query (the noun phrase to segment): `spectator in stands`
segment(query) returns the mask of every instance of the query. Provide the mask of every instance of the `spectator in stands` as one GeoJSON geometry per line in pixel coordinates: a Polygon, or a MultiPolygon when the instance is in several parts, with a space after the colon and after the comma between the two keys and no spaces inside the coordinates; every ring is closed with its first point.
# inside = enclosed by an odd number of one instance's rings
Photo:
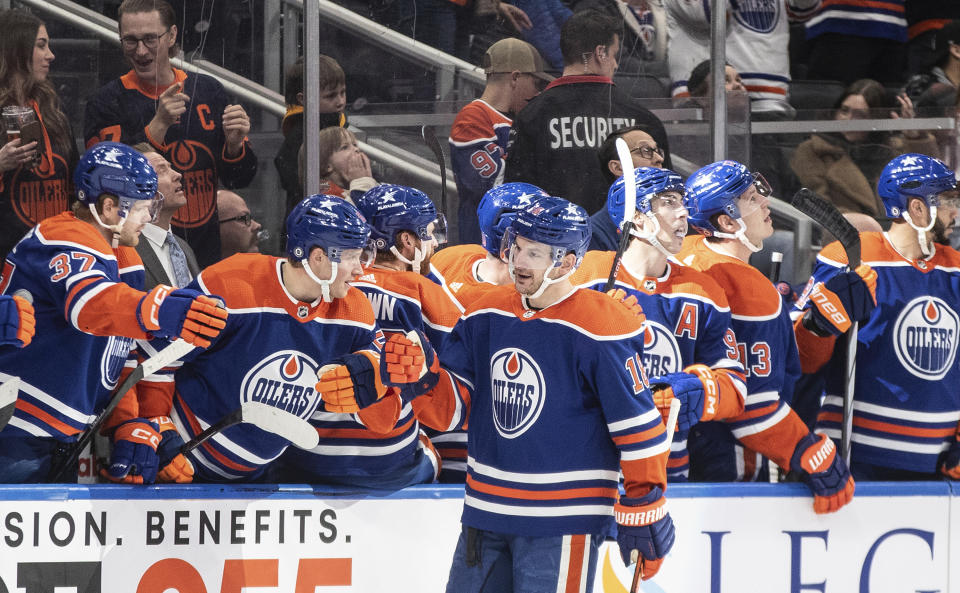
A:
{"type": "Polygon", "coordinates": [[[194,250],[202,267],[217,261],[220,255],[219,228],[215,193],[220,184],[228,188],[246,187],[251,181],[257,170],[257,160],[246,136],[250,129],[250,119],[242,106],[231,103],[223,86],[211,76],[186,72],[172,67],[170,59],[178,53],[176,15],[167,0],[124,0],[119,8],[119,31],[124,55],[133,67],[131,71],[101,88],[86,104],[84,136],[89,144],[102,140],[113,140],[130,144],[147,141],[183,175],[188,204],[177,212],[172,223],[175,232],[186,239],[194,250]]]}
{"type": "MultiPolygon", "coordinates": [[[[752,112],[791,117],[793,111],[786,100],[790,81],[790,68],[788,51],[789,31],[788,17],[799,19],[806,17],[819,2],[815,0],[776,0],[764,2],[728,2],[726,36],[726,59],[741,72],[743,84],[750,96],[752,112]]],[[[667,2],[666,6],[669,35],[668,58],[673,98],[682,99],[692,94],[687,77],[697,65],[710,58],[710,17],[707,2],[667,2]]]]}
{"type": "Polygon", "coordinates": [[[960,20],[952,20],[933,33],[934,45],[933,57],[934,63],[929,69],[910,77],[907,82],[904,91],[914,102],[919,110],[926,107],[953,107],[957,90],[960,86],[960,20]]]}
{"type": "Polygon", "coordinates": [[[261,224],[253,218],[250,210],[245,201],[240,195],[228,190],[218,190],[217,195],[217,205],[220,217],[219,221],[221,238],[221,259],[225,259],[236,253],[259,253],[259,245],[261,224]]]}
{"type": "Polygon", "coordinates": [[[901,85],[906,77],[906,56],[907,24],[904,14],[905,0],[894,0],[890,2],[865,2],[861,0],[835,0],[828,3],[821,3],[817,11],[806,23],[806,36],[809,53],[807,59],[808,66],[807,78],[813,80],[836,80],[849,84],[859,79],[869,78],[888,85],[901,85]]]}
{"type": "MultiPolygon", "coordinates": [[[[354,203],[364,193],[378,184],[373,177],[369,158],[360,150],[354,133],[346,129],[337,127],[329,127],[319,131],[319,156],[315,165],[320,172],[321,182],[327,186],[321,188],[324,194],[338,196],[354,203]]],[[[305,185],[306,164],[304,163],[305,149],[301,146],[298,158],[301,186],[305,185]]]]}
{"type": "Polygon", "coordinates": [[[61,109],[58,96],[48,77],[54,56],[49,46],[49,36],[42,21],[24,10],[7,10],[0,13],[0,102],[0,107],[22,107],[31,109],[38,123],[31,126],[33,133],[25,131],[22,138],[13,138],[8,134],[0,148],[0,262],[28,230],[45,218],[68,210],[68,197],[72,194],[71,173],[78,157],[77,148],[66,116],[61,109]]]}
{"type": "MultiPolygon", "coordinates": [[[[817,192],[834,203],[843,212],[860,212],[876,217],[882,217],[884,209],[875,188],[882,168],[895,156],[907,152],[916,152],[936,156],[939,152],[935,138],[928,132],[909,130],[903,134],[896,133],[860,131],[815,134],[798,146],[790,164],[801,184],[817,192]]],[[[851,120],[886,117],[888,111],[890,117],[912,118],[914,114],[912,103],[907,95],[897,95],[894,101],[879,82],[869,79],[861,79],[847,87],[835,107],[834,120],[851,120]]]]}
{"type": "Polygon", "coordinates": [[[152,290],[158,283],[183,288],[187,286],[200,271],[193,251],[185,241],[173,233],[170,227],[171,220],[178,209],[186,205],[186,196],[181,181],[183,176],[171,167],[170,163],[147,143],[140,143],[133,147],[144,155],[157,174],[158,184],[157,191],[163,196],[162,205],[155,221],[144,225],[136,250],[143,262],[145,277],[145,290],[152,290]]]}
{"type": "Polygon", "coordinates": [[[459,243],[480,243],[480,233],[476,211],[485,192],[502,181],[504,163],[513,117],[554,78],[544,73],[544,63],[538,51],[530,44],[516,38],[507,38],[490,45],[481,63],[488,79],[482,95],[462,108],[454,120],[449,137],[451,162],[459,197],[457,220],[459,243]]]}
{"type": "Polygon", "coordinates": [[[561,40],[565,66],[561,77],[554,81],[522,110],[514,120],[515,138],[507,158],[505,181],[523,181],[539,186],[552,195],[562,196],[593,213],[605,207],[608,184],[596,164],[596,152],[608,134],[622,127],[643,125],[664,152],[664,166],[670,166],[668,139],[663,125],[657,117],[638,102],[613,86],[612,77],[617,68],[622,23],[606,14],[589,10],[576,13],[563,25],[561,40]]]}
{"type": "MultiPolygon", "coordinates": [[[[630,150],[634,168],[645,167],[662,168],[664,156],[653,137],[641,126],[633,126],[626,128],[622,128],[610,134],[604,141],[597,153],[600,168],[609,187],[624,174],[615,145],[616,138],[623,138],[630,150]]],[[[617,250],[619,238],[618,231],[606,208],[602,208],[590,217],[591,232],[590,250],[617,250]]]]}
{"type": "Polygon", "coordinates": [[[938,31],[953,19],[960,19],[960,2],[939,0],[911,0],[904,6],[908,29],[907,58],[907,70],[909,75],[914,75],[926,72],[936,65],[940,57],[940,50],[936,39],[938,31]]]}
{"type": "MultiPolygon", "coordinates": [[[[282,121],[281,128],[284,140],[274,159],[274,163],[279,175],[281,185],[287,195],[286,212],[289,213],[304,197],[298,175],[298,152],[303,142],[304,128],[303,57],[301,56],[285,72],[284,87],[286,113],[282,121]]],[[[316,100],[319,105],[320,121],[320,129],[331,127],[347,127],[347,118],[344,112],[346,102],[346,88],[344,71],[336,60],[320,53],[317,57],[319,72],[319,95],[316,100]]]]}

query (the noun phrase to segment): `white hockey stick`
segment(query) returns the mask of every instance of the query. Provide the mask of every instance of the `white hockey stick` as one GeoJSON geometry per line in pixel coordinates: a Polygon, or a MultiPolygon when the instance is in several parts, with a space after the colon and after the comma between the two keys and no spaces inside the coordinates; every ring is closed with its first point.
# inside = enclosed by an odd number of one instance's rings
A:
{"type": "MultiPolygon", "coordinates": [[[[666,424],[666,431],[668,443],[672,443],[673,437],[681,406],[681,401],[674,397],[671,401],[668,417],[666,424]]],[[[630,593],[638,593],[640,583],[643,579],[643,558],[641,558],[638,550],[633,550],[631,554],[631,561],[636,563],[634,574],[630,590],[630,593]]]]}
{"type": "Polygon", "coordinates": [[[604,292],[610,291],[614,286],[623,255],[630,242],[636,209],[636,181],[632,158],[629,148],[623,138],[616,138],[615,145],[623,172],[624,184],[624,217],[620,227],[621,236],[607,282],[604,288],[604,292]]]}
{"type": "Polygon", "coordinates": [[[302,449],[313,449],[319,444],[319,433],[311,424],[295,415],[275,407],[263,403],[250,401],[244,403],[237,409],[203,431],[181,447],[180,453],[186,453],[194,449],[208,439],[225,429],[240,423],[252,424],[263,430],[277,435],[289,441],[295,446],[302,449]]]}

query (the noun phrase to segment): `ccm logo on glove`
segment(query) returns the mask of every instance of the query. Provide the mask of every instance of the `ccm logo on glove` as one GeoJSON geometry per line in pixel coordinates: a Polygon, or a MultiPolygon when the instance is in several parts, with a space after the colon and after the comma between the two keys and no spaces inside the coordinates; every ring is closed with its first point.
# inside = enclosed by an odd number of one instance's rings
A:
{"type": "Polygon", "coordinates": [[[153,291],[152,305],[151,305],[149,313],[149,319],[153,325],[159,327],[159,309],[162,302],[173,289],[171,286],[160,285],[157,290],[153,291]]]}
{"type": "Polygon", "coordinates": [[[130,434],[129,436],[135,439],[144,441],[150,444],[154,449],[158,447],[160,443],[160,438],[157,433],[140,428],[135,428],[130,434]]]}

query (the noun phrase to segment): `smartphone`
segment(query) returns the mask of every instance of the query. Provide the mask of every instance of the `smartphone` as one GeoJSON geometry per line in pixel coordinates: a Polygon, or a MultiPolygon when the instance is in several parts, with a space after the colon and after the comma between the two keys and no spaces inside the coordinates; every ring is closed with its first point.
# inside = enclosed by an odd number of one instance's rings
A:
{"type": "Polygon", "coordinates": [[[23,125],[20,130],[21,144],[22,146],[34,141],[37,141],[35,162],[39,163],[45,150],[43,130],[39,121],[32,121],[23,125]]]}

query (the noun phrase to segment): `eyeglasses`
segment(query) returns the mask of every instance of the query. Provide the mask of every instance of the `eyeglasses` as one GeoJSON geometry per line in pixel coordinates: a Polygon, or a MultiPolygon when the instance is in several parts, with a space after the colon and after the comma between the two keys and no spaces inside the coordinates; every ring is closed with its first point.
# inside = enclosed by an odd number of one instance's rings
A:
{"type": "Polygon", "coordinates": [[[245,226],[249,227],[252,222],[252,214],[248,212],[247,213],[233,217],[221,220],[219,220],[219,223],[222,224],[235,221],[239,222],[245,226]]]}
{"type": "Polygon", "coordinates": [[[130,35],[124,36],[120,39],[123,49],[130,51],[135,50],[141,42],[147,49],[152,50],[157,49],[160,38],[167,34],[172,30],[169,26],[164,32],[159,35],[155,34],[148,34],[140,38],[130,35]]]}
{"type": "Polygon", "coordinates": [[[629,152],[639,154],[643,158],[648,160],[652,159],[654,154],[658,154],[661,158],[664,157],[664,151],[659,147],[652,147],[645,145],[640,145],[630,150],[629,152]]]}

